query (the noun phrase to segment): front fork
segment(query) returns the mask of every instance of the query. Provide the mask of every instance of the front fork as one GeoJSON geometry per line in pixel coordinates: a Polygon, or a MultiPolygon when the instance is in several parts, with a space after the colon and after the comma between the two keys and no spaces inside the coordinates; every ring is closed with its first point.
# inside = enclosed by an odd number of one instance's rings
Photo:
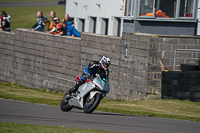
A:
{"type": "Polygon", "coordinates": [[[91,100],[97,93],[101,94],[102,100],[106,95],[106,93],[104,93],[97,91],[91,91],[90,94],[89,99],[91,100]]]}
{"type": "Polygon", "coordinates": [[[91,91],[90,94],[89,99],[91,100],[97,93],[102,94],[98,91],[91,91]]]}

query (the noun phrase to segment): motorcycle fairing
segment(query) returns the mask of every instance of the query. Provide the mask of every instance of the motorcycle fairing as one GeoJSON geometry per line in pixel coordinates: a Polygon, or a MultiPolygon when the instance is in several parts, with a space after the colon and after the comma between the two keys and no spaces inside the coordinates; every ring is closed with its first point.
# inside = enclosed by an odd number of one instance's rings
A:
{"type": "Polygon", "coordinates": [[[90,100],[98,93],[102,94],[98,91],[91,91],[90,94],[89,98],[90,100]]]}
{"type": "MultiPolygon", "coordinates": [[[[84,108],[83,101],[84,103],[84,99],[83,99],[86,94],[90,93],[89,95],[90,97],[89,98],[91,99],[96,95],[94,94],[101,93],[101,90],[102,91],[106,92],[105,95],[108,91],[109,93],[109,82],[104,79],[102,80],[98,74],[95,76],[97,76],[93,81],[84,83],[84,84],[79,87],[77,92],[76,93],[77,96],[72,97],[69,101],[70,106],[76,106],[74,107],[84,108]],[[95,91],[97,90],[91,91],[95,88],[98,88],[100,91],[95,91]]],[[[103,96],[105,96],[104,93],[103,94],[102,92],[103,96]]]]}
{"type": "Polygon", "coordinates": [[[99,77],[101,76],[97,76],[93,81],[102,91],[109,92],[109,85],[108,81],[104,80],[106,79],[103,80],[99,77]]]}
{"type": "Polygon", "coordinates": [[[69,104],[77,107],[83,108],[84,104],[83,106],[83,97],[95,87],[95,86],[96,85],[91,82],[86,82],[86,83],[82,85],[78,88],[77,95],[78,93],[77,97],[73,97],[73,98],[69,100],[69,104]]]}

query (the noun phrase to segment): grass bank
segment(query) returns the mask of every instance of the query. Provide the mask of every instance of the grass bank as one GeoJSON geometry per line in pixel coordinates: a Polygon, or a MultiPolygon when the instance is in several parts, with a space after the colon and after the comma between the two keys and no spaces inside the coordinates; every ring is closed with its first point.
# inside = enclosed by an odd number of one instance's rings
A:
{"type": "Polygon", "coordinates": [[[82,129],[68,128],[63,126],[59,127],[47,126],[42,126],[26,124],[20,124],[12,123],[0,122],[0,132],[3,133],[67,133],[65,132],[70,133],[114,133],[116,132],[102,131],[98,130],[82,129]]]}
{"type": "Polygon", "coordinates": [[[65,5],[61,5],[61,6],[39,7],[1,7],[1,10],[5,10],[7,14],[9,14],[11,17],[11,29],[12,31],[16,29],[17,28],[31,28],[37,21],[37,17],[36,15],[37,11],[43,11],[43,15],[49,19],[47,20],[51,20],[50,16],[49,15],[50,11],[52,11],[52,10],[56,12],[56,16],[60,18],[60,22],[64,17],[65,13],[65,5]]]}
{"type": "MultiPolygon", "coordinates": [[[[148,100],[126,101],[116,101],[107,99],[103,99],[100,104],[96,110],[102,111],[119,113],[135,115],[149,116],[154,117],[158,117],[176,119],[185,120],[196,121],[200,122],[200,103],[187,101],[173,100],[148,100]]],[[[64,94],[59,92],[47,92],[46,90],[38,89],[32,89],[24,87],[22,87],[16,84],[11,84],[0,82],[0,98],[18,100],[30,102],[35,103],[41,103],[43,104],[59,106],[61,100],[64,94]]]]}

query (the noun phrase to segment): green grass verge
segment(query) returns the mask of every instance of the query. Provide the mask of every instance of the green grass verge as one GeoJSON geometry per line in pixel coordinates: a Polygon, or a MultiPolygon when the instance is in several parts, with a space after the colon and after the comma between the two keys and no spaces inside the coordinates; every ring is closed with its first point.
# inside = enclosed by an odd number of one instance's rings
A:
{"type": "Polygon", "coordinates": [[[68,128],[63,126],[59,127],[47,126],[42,126],[26,124],[6,123],[8,122],[0,122],[0,132],[3,133],[115,133],[117,132],[102,131],[98,130],[82,129],[68,128]]]}
{"type": "MultiPolygon", "coordinates": [[[[129,101],[125,101],[121,100],[117,101],[107,99],[103,99],[100,104],[96,110],[102,111],[119,113],[145,116],[158,117],[176,119],[185,120],[196,121],[200,122],[200,102],[196,102],[175,100],[145,100],[129,101]]],[[[11,84],[0,82],[0,98],[18,100],[25,101],[33,103],[39,103],[43,104],[59,106],[61,100],[64,94],[59,92],[47,92],[46,90],[38,89],[32,89],[24,87],[22,87],[16,84],[11,84]]]]}
{"type": "Polygon", "coordinates": [[[199,112],[200,107],[200,103],[195,103],[185,100],[187,101],[173,100],[144,100],[130,101],[132,102],[126,101],[117,101],[103,100],[98,108],[99,111],[103,111],[120,113],[127,114],[137,115],[155,117],[167,118],[185,120],[196,121],[200,122],[200,110],[199,112]]]}
{"type": "Polygon", "coordinates": [[[22,87],[17,84],[13,83],[14,84],[4,83],[0,83],[0,98],[16,100],[24,101],[34,103],[39,103],[43,104],[59,106],[59,104],[64,94],[63,93],[55,92],[46,92],[46,90],[33,88],[31,89],[26,87],[22,87]]]}
{"type": "Polygon", "coordinates": [[[50,11],[52,11],[52,10],[56,12],[56,16],[59,17],[60,21],[64,18],[65,12],[65,5],[60,5],[62,6],[42,7],[1,7],[1,10],[5,10],[11,17],[11,29],[12,31],[16,29],[17,28],[31,28],[37,21],[37,17],[36,15],[37,11],[43,11],[43,15],[49,19],[47,20],[51,20],[50,16],[49,15],[50,11]]]}

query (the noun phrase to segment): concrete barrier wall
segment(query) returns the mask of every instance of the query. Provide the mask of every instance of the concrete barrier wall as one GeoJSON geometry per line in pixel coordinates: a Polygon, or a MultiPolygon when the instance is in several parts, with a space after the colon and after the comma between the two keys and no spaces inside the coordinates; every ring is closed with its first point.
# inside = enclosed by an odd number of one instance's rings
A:
{"type": "Polygon", "coordinates": [[[185,46],[185,48],[191,47],[200,48],[199,44],[200,42],[198,38],[189,38],[188,39],[178,37],[160,36],[145,34],[123,34],[123,38],[99,35],[87,33],[82,33],[82,38],[70,37],[61,37],[39,32],[32,32],[27,29],[16,29],[14,33],[4,32],[0,32],[0,80],[6,82],[14,82],[27,87],[54,90],[65,92],[73,86],[75,82],[75,76],[82,73],[85,66],[92,60],[99,60],[101,56],[106,55],[111,58],[112,65],[110,67],[110,82],[111,86],[110,91],[107,97],[113,99],[122,99],[127,100],[153,98],[160,98],[161,90],[161,68],[158,60],[162,59],[164,64],[170,69],[172,68],[173,52],[175,48],[185,46]],[[126,43],[128,43],[128,55],[125,59],[125,53],[126,43]]]}

